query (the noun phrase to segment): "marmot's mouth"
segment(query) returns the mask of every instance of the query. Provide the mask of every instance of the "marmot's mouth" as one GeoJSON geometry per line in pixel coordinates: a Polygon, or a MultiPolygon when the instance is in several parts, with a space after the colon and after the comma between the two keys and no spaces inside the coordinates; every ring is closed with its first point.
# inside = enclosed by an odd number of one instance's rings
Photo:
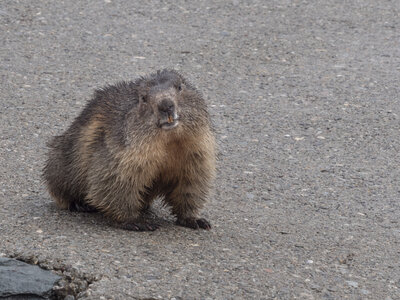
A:
{"type": "Polygon", "coordinates": [[[160,127],[165,130],[169,130],[174,128],[179,124],[179,120],[178,118],[174,119],[169,118],[168,120],[159,123],[159,125],[160,127]]]}

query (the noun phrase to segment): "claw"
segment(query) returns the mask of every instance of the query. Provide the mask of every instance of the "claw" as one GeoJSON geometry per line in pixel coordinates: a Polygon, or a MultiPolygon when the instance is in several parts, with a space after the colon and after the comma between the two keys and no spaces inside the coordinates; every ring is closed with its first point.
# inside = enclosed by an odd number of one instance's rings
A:
{"type": "Polygon", "coordinates": [[[178,218],[176,222],[176,224],[181,226],[190,228],[194,229],[198,229],[201,228],[206,230],[210,230],[211,229],[211,225],[206,219],[202,218],[197,219],[195,218],[190,218],[180,219],[178,218]]]}
{"type": "Polygon", "coordinates": [[[199,227],[203,229],[209,230],[211,229],[211,225],[206,219],[202,218],[198,219],[196,221],[199,227]]]}

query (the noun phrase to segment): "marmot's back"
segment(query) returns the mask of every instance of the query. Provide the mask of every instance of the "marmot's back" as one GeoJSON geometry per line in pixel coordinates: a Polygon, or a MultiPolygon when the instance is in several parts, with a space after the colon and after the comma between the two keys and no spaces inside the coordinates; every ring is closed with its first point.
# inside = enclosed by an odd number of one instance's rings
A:
{"type": "Polygon", "coordinates": [[[202,208],[206,200],[215,171],[215,143],[205,102],[199,93],[177,72],[170,70],[163,70],[132,82],[124,82],[96,91],[94,97],[63,135],[54,138],[49,145],[50,149],[44,173],[49,192],[61,207],[81,211],[98,210],[118,221],[123,228],[135,230],[154,230],[156,226],[145,221],[141,216],[150,206],[154,198],[161,197],[172,209],[172,213],[177,216],[177,223],[184,226],[209,229],[210,225],[206,220],[197,218],[198,211],[202,208]]]}

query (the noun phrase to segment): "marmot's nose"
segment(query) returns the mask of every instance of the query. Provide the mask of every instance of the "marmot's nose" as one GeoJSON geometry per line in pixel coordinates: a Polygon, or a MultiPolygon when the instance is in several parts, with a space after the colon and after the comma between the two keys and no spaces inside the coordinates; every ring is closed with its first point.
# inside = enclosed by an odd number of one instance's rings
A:
{"type": "Polygon", "coordinates": [[[158,108],[160,112],[169,114],[173,114],[175,107],[175,105],[172,100],[168,99],[164,99],[159,103],[158,108]]]}

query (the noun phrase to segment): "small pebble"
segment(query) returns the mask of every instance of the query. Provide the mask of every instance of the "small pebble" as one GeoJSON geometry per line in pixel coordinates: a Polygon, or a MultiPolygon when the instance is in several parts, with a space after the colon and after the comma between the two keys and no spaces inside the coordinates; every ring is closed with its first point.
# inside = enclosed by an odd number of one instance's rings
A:
{"type": "Polygon", "coordinates": [[[255,195],[254,197],[254,194],[250,193],[246,193],[247,198],[252,199],[254,199],[255,195]]]}
{"type": "Polygon", "coordinates": [[[358,287],[358,283],[354,281],[346,281],[347,284],[352,287],[357,288],[358,287]]]}
{"type": "Polygon", "coordinates": [[[371,294],[370,293],[368,290],[364,289],[360,289],[360,292],[365,295],[371,294]]]}

